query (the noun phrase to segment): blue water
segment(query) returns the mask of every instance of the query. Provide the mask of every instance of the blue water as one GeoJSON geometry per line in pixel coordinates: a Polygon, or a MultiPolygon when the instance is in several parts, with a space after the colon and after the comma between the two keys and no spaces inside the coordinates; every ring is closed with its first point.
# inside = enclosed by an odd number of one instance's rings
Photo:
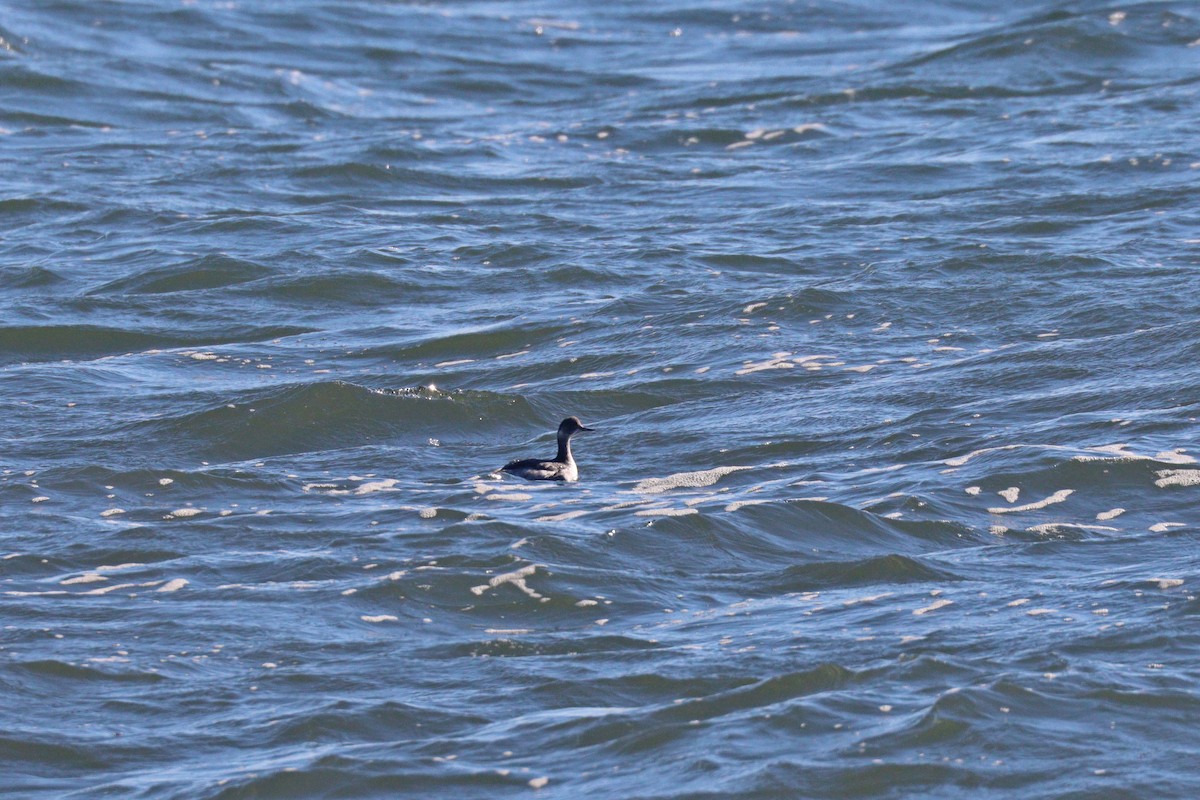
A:
{"type": "Polygon", "coordinates": [[[0,795],[15,798],[1192,798],[1200,791],[1199,473],[1196,419],[1200,414],[1199,10],[1195,3],[929,0],[906,2],[423,3],[50,0],[0,4],[0,769],[0,795]],[[551,456],[557,422],[572,414],[598,430],[575,440],[578,484],[532,484],[494,471],[511,458],[551,456]]]}

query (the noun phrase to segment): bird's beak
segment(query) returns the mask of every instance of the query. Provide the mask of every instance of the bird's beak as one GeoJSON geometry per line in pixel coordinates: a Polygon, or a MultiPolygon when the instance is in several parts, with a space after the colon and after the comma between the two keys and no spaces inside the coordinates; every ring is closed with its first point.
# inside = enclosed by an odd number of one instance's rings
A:
{"type": "Polygon", "coordinates": [[[593,431],[596,429],[583,426],[581,426],[580,429],[582,431],[593,431]]]}

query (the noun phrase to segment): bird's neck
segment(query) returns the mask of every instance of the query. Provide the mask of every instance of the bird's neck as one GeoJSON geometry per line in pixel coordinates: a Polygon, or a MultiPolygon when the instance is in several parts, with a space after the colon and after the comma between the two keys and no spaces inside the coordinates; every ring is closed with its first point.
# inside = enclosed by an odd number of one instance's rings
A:
{"type": "Polygon", "coordinates": [[[571,463],[573,458],[570,446],[570,435],[559,435],[557,440],[558,446],[557,454],[555,461],[563,463],[571,463]]]}

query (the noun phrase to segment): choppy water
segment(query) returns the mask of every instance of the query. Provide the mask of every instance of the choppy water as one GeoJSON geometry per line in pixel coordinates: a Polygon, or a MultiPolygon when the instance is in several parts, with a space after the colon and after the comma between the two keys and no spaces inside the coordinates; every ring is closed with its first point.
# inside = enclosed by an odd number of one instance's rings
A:
{"type": "Polygon", "coordinates": [[[1194,797],[1200,785],[1200,724],[1198,358],[1200,10],[1186,2],[631,3],[107,2],[0,3],[0,785],[6,797],[271,798],[320,797],[1194,797]],[[553,453],[552,428],[569,413],[600,429],[576,440],[583,480],[572,486],[529,484],[490,473],[509,458],[553,453]]]}

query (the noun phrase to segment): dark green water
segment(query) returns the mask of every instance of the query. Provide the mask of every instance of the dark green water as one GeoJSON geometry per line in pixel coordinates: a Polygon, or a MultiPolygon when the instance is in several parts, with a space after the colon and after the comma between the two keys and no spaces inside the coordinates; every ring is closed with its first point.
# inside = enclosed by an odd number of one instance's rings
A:
{"type": "Polygon", "coordinates": [[[0,796],[16,798],[1193,798],[1200,789],[1200,725],[1198,355],[1200,10],[1186,2],[627,3],[91,2],[0,3],[0,691],[0,796]],[[524,482],[492,472],[511,458],[552,454],[554,426],[573,413],[598,430],[575,440],[582,480],[567,487],[524,482]]]}

